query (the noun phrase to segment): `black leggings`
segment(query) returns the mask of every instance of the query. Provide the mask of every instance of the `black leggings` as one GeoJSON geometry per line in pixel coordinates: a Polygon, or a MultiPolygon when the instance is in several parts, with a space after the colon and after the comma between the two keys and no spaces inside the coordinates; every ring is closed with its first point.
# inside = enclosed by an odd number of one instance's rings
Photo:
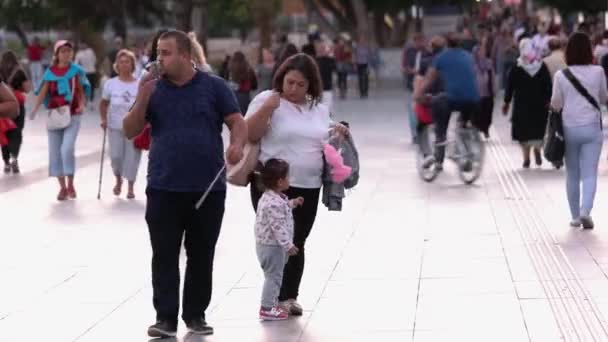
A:
{"type": "MultiPolygon", "coordinates": [[[[294,222],[294,237],[293,242],[299,249],[299,253],[295,256],[290,256],[285,266],[279,298],[279,301],[284,301],[288,299],[297,299],[300,285],[304,269],[305,259],[305,242],[311,231],[316,217],[319,200],[320,189],[307,189],[291,187],[284,193],[291,199],[296,198],[300,196],[304,198],[304,205],[293,210],[294,222]]],[[[262,194],[252,182],[250,188],[251,199],[254,208],[257,212],[257,204],[262,194]]]]}
{"type": "Polygon", "coordinates": [[[87,73],[86,75],[89,82],[91,86],[90,97],[89,95],[89,100],[91,103],[94,99],[95,89],[96,91],[98,81],[98,77],[97,73],[87,73]]]}
{"type": "Polygon", "coordinates": [[[11,156],[15,159],[18,158],[22,143],[23,138],[23,134],[22,134],[25,122],[25,110],[24,105],[20,105],[20,115],[13,120],[18,128],[5,132],[9,142],[7,146],[2,146],[2,158],[7,165],[10,161],[11,156]]]}

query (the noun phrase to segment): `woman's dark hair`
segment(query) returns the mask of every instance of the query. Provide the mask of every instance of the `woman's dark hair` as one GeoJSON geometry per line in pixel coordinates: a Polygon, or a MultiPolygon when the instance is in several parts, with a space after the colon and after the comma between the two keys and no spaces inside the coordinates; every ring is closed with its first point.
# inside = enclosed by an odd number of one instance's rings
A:
{"type": "Polygon", "coordinates": [[[309,83],[307,93],[311,97],[312,101],[311,106],[317,104],[321,101],[323,89],[319,70],[317,64],[313,58],[308,55],[303,53],[299,53],[289,58],[281,64],[273,78],[273,88],[281,94],[283,91],[283,82],[286,74],[291,71],[295,70],[300,72],[306,79],[309,83]]]}
{"type": "Polygon", "coordinates": [[[574,32],[570,37],[566,48],[565,57],[567,66],[578,65],[589,65],[593,63],[593,58],[591,41],[589,37],[586,33],[580,32],[574,32]]]}
{"type": "Polygon", "coordinates": [[[231,54],[230,56],[229,54],[225,56],[225,58],[220,67],[219,74],[219,76],[226,80],[228,80],[230,75],[229,72],[229,66],[231,58],[231,54]]]}
{"type": "Polygon", "coordinates": [[[5,82],[9,82],[9,79],[16,68],[20,68],[20,64],[19,64],[17,56],[14,52],[9,50],[3,53],[0,58],[0,80],[4,80],[5,82]]]}
{"type": "Polygon", "coordinates": [[[237,83],[247,80],[250,75],[251,66],[249,64],[243,52],[237,50],[233,55],[229,62],[229,74],[231,80],[237,83]]]}
{"type": "Polygon", "coordinates": [[[149,62],[153,62],[157,60],[157,54],[158,42],[161,36],[170,30],[166,29],[160,29],[157,33],[153,39],[151,47],[149,53],[149,62]]]}
{"type": "Polygon", "coordinates": [[[281,159],[269,159],[264,165],[261,172],[262,180],[264,186],[268,189],[274,189],[278,184],[279,180],[287,178],[289,171],[289,164],[285,161],[281,159]]]}

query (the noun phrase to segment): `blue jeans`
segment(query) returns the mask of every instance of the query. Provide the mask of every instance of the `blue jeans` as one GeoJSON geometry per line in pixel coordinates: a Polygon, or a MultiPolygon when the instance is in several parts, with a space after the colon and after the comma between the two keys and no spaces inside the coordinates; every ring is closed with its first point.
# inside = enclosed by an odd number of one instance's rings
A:
{"type": "Polygon", "coordinates": [[[603,135],[599,123],[589,125],[576,127],[564,127],[565,140],[566,144],[565,158],[567,178],[566,186],[567,188],[567,195],[571,213],[572,219],[577,219],[582,216],[586,216],[590,215],[593,205],[594,198],[596,193],[598,173],[598,166],[602,148],[603,140],[603,135]],[[581,203],[581,181],[582,183],[582,206],[581,203]]]}
{"type": "Polygon", "coordinates": [[[48,130],[49,169],[49,176],[53,177],[72,176],[75,174],[75,142],[80,129],[81,121],[80,115],[71,116],[71,121],[69,126],[63,129],[55,130],[48,130]]]}

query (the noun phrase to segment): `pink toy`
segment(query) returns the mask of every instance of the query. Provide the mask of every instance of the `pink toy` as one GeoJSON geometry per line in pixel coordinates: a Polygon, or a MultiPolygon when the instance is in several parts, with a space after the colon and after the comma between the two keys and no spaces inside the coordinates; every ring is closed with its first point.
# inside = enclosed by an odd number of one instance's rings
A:
{"type": "Polygon", "coordinates": [[[351,174],[352,168],[344,164],[344,160],[340,154],[335,148],[335,147],[329,144],[324,144],[324,154],[326,161],[331,167],[331,171],[332,181],[335,183],[341,183],[348,178],[351,174]]]}

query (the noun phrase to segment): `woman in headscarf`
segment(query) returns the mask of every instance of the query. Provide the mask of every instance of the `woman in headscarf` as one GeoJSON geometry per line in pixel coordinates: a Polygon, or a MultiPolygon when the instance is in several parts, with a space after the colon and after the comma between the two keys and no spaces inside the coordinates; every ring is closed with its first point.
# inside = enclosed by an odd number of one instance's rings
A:
{"type": "Polygon", "coordinates": [[[512,117],[512,138],[520,143],[522,147],[524,168],[530,168],[530,150],[534,150],[535,161],[537,166],[542,165],[541,149],[546,128],[548,113],[548,106],[551,98],[552,88],[552,83],[549,71],[538,55],[530,39],[524,38],[519,43],[520,56],[517,62],[517,66],[512,69],[509,75],[509,80],[504,99],[503,114],[507,115],[511,101],[514,99],[512,117]]]}

